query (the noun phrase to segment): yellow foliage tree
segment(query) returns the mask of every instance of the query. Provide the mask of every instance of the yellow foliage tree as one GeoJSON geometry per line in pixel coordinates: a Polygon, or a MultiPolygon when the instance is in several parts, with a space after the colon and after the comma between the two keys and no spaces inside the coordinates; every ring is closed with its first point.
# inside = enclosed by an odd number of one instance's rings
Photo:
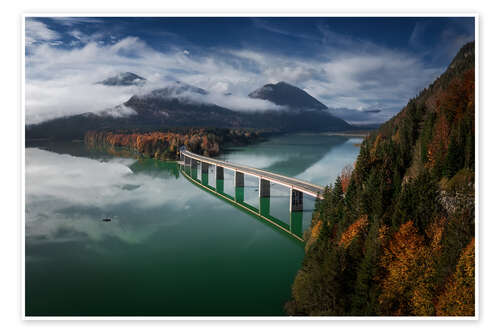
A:
{"type": "Polygon", "coordinates": [[[349,247],[349,246],[356,236],[358,236],[361,232],[365,232],[367,228],[368,224],[368,217],[367,215],[363,215],[346,229],[342,235],[339,242],[339,245],[344,247],[345,248],[349,247]]]}
{"type": "Polygon", "coordinates": [[[447,288],[439,298],[437,306],[437,315],[442,316],[474,316],[475,312],[475,239],[473,238],[463,251],[458,261],[455,272],[447,284],[447,288]]]}
{"type": "Polygon", "coordinates": [[[431,249],[425,244],[423,236],[419,234],[412,221],[409,221],[400,227],[388,244],[381,259],[381,266],[388,272],[381,282],[381,293],[379,297],[379,303],[380,309],[383,314],[399,315],[415,315],[422,316],[435,314],[434,306],[432,302],[433,288],[433,278],[435,274],[434,257],[431,249]]]}

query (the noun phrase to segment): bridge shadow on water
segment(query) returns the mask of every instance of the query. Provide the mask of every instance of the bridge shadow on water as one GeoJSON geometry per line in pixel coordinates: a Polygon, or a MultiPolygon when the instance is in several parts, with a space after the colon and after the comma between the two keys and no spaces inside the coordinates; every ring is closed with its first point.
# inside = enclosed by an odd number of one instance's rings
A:
{"type": "MultiPolygon", "coordinates": [[[[288,212],[289,217],[288,221],[272,215],[271,206],[271,201],[273,198],[277,201],[285,197],[288,201],[288,196],[282,195],[273,195],[270,197],[256,197],[256,204],[252,205],[249,201],[248,195],[249,191],[254,191],[258,186],[251,185],[242,187],[234,187],[233,193],[227,193],[225,189],[225,183],[224,179],[215,180],[215,177],[208,177],[214,172],[202,173],[200,168],[193,168],[179,165],[180,173],[184,175],[188,180],[203,190],[228,203],[239,210],[248,214],[276,230],[293,239],[302,243],[304,241],[303,236],[303,232],[308,225],[304,223],[304,215],[309,216],[313,209],[301,211],[288,212]]],[[[232,182],[226,181],[227,184],[235,185],[232,182]]],[[[224,178],[228,180],[231,178],[224,178]]]]}

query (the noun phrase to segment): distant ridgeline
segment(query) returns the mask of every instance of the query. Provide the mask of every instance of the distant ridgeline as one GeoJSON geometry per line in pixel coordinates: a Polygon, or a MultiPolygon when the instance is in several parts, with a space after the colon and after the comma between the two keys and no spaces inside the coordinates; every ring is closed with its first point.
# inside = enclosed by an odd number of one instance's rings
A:
{"type": "Polygon", "coordinates": [[[248,144],[255,141],[259,138],[259,132],[250,130],[230,129],[215,129],[193,128],[191,129],[186,129],[140,133],[123,131],[88,131],[85,135],[85,143],[88,147],[95,148],[104,148],[111,153],[116,152],[121,155],[115,148],[126,148],[128,151],[137,153],[144,157],[163,160],[176,159],[178,156],[180,147],[184,146],[189,150],[195,153],[207,156],[213,156],[218,155],[223,144],[241,145],[248,144]]]}
{"type": "Polygon", "coordinates": [[[336,183],[325,188],[325,199],[317,204],[312,225],[306,236],[306,256],[293,284],[292,299],[284,306],[290,315],[358,315],[473,316],[475,312],[475,250],[474,246],[475,200],[474,168],[475,164],[475,106],[474,43],[468,43],[460,50],[444,74],[415,98],[397,115],[364,140],[354,170],[343,173],[336,183]]]}
{"type": "MultiPolygon", "coordinates": [[[[269,84],[250,94],[250,97],[269,101],[270,109],[264,111],[248,110],[244,112],[230,109],[199,99],[210,94],[203,89],[179,82],[174,82],[161,89],[157,89],[141,95],[134,95],[123,103],[100,111],[65,116],[26,126],[26,140],[49,140],[60,141],[82,139],[87,131],[124,130],[156,131],[165,129],[199,127],[208,128],[229,128],[242,129],[249,128],[282,132],[313,131],[341,131],[358,129],[352,125],[328,112],[327,107],[301,89],[282,82],[275,85],[269,84]]],[[[144,85],[144,79],[132,73],[125,73],[98,83],[106,85],[144,85]]]]}

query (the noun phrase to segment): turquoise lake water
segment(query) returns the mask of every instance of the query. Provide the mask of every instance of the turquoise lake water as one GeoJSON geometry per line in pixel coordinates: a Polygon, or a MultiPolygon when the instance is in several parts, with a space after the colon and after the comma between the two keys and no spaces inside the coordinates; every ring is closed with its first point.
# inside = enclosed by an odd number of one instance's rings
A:
{"type": "MultiPolygon", "coordinates": [[[[66,143],[26,148],[26,227],[25,231],[26,315],[31,316],[233,316],[283,316],[283,305],[290,297],[293,279],[302,262],[304,252],[302,243],[279,229],[194,184],[181,173],[177,163],[143,159],[123,158],[89,150],[81,143],[66,143]],[[103,218],[110,218],[111,222],[103,222],[103,218]]],[[[343,167],[355,161],[362,139],[312,134],[294,134],[273,137],[266,141],[248,146],[229,149],[218,158],[295,177],[320,185],[326,185],[334,181],[343,167]]],[[[270,215],[287,223],[290,219],[287,187],[271,185],[270,215]]],[[[259,208],[257,179],[245,176],[245,204],[259,208]]],[[[304,231],[310,224],[314,199],[305,197],[302,225],[304,231]]],[[[226,170],[224,192],[234,196],[233,174],[226,170]]],[[[209,184],[214,185],[215,179],[209,178],[209,184]]]]}

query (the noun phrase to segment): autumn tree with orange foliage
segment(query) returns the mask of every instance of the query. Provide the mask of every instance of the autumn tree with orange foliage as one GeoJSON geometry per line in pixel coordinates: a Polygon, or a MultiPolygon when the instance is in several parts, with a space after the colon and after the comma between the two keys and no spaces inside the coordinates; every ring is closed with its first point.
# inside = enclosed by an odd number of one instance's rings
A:
{"type": "Polygon", "coordinates": [[[348,165],[344,167],[341,172],[340,177],[342,188],[343,193],[345,194],[347,191],[347,189],[351,179],[353,170],[353,166],[352,165],[348,165]]]}
{"type": "Polygon", "coordinates": [[[125,148],[136,152],[144,157],[163,160],[174,159],[178,158],[180,146],[184,145],[190,151],[207,156],[214,156],[220,153],[220,145],[223,143],[240,144],[249,143],[257,139],[258,135],[255,131],[235,130],[216,130],[216,134],[209,130],[203,129],[192,129],[180,133],[171,131],[163,132],[158,131],[142,133],[119,133],[108,131],[99,132],[95,131],[90,131],[85,134],[85,141],[88,147],[109,146],[115,148],[125,148]]]}
{"type": "Polygon", "coordinates": [[[442,316],[475,316],[475,310],[475,239],[473,238],[462,253],[456,267],[456,270],[452,277],[446,282],[447,287],[443,294],[439,298],[437,305],[437,315],[442,316]]]}
{"type": "Polygon", "coordinates": [[[419,316],[434,315],[435,311],[432,301],[435,290],[434,291],[433,280],[436,273],[435,265],[435,261],[432,250],[426,243],[423,236],[417,230],[412,221],[408,221],[407,223],[403,224],[384,250],[384,253],[381,258],[381,266],[387,271],[386,275],[381,282],[381,293],[379,297],[380,309],[380,314],[400,315],[407,314],[411,314],[419,316]]]}
{"type": "Polygon", "coordinates": [[[363,215],[356,221],[348,227],[346,231],[343,232],[339,242],[338,242],[340,246],[347,248],[351,243],[354,239],[356,237],[360,235],[361,233],[366,232],[366,230],[368,226],[368,217],[367,215],[363,215]]]}
{"type": "Polygon", "coordinates": [[[394,117],[364,139],[353,171],[344,169],[333,185],[328,185],[323,192],[324,199],[316,204],[311,232],[306,232],[306,252],[303,264],[292,287],[292,298],[286,305],[286,312],[291,315],[420,316],[474,316],[475,297],[474,280],[474,255],[475,191],[474,187],[475,159],[474,43],[469,43],[461,49],[446,72],[414,98],[394,117]]]}

